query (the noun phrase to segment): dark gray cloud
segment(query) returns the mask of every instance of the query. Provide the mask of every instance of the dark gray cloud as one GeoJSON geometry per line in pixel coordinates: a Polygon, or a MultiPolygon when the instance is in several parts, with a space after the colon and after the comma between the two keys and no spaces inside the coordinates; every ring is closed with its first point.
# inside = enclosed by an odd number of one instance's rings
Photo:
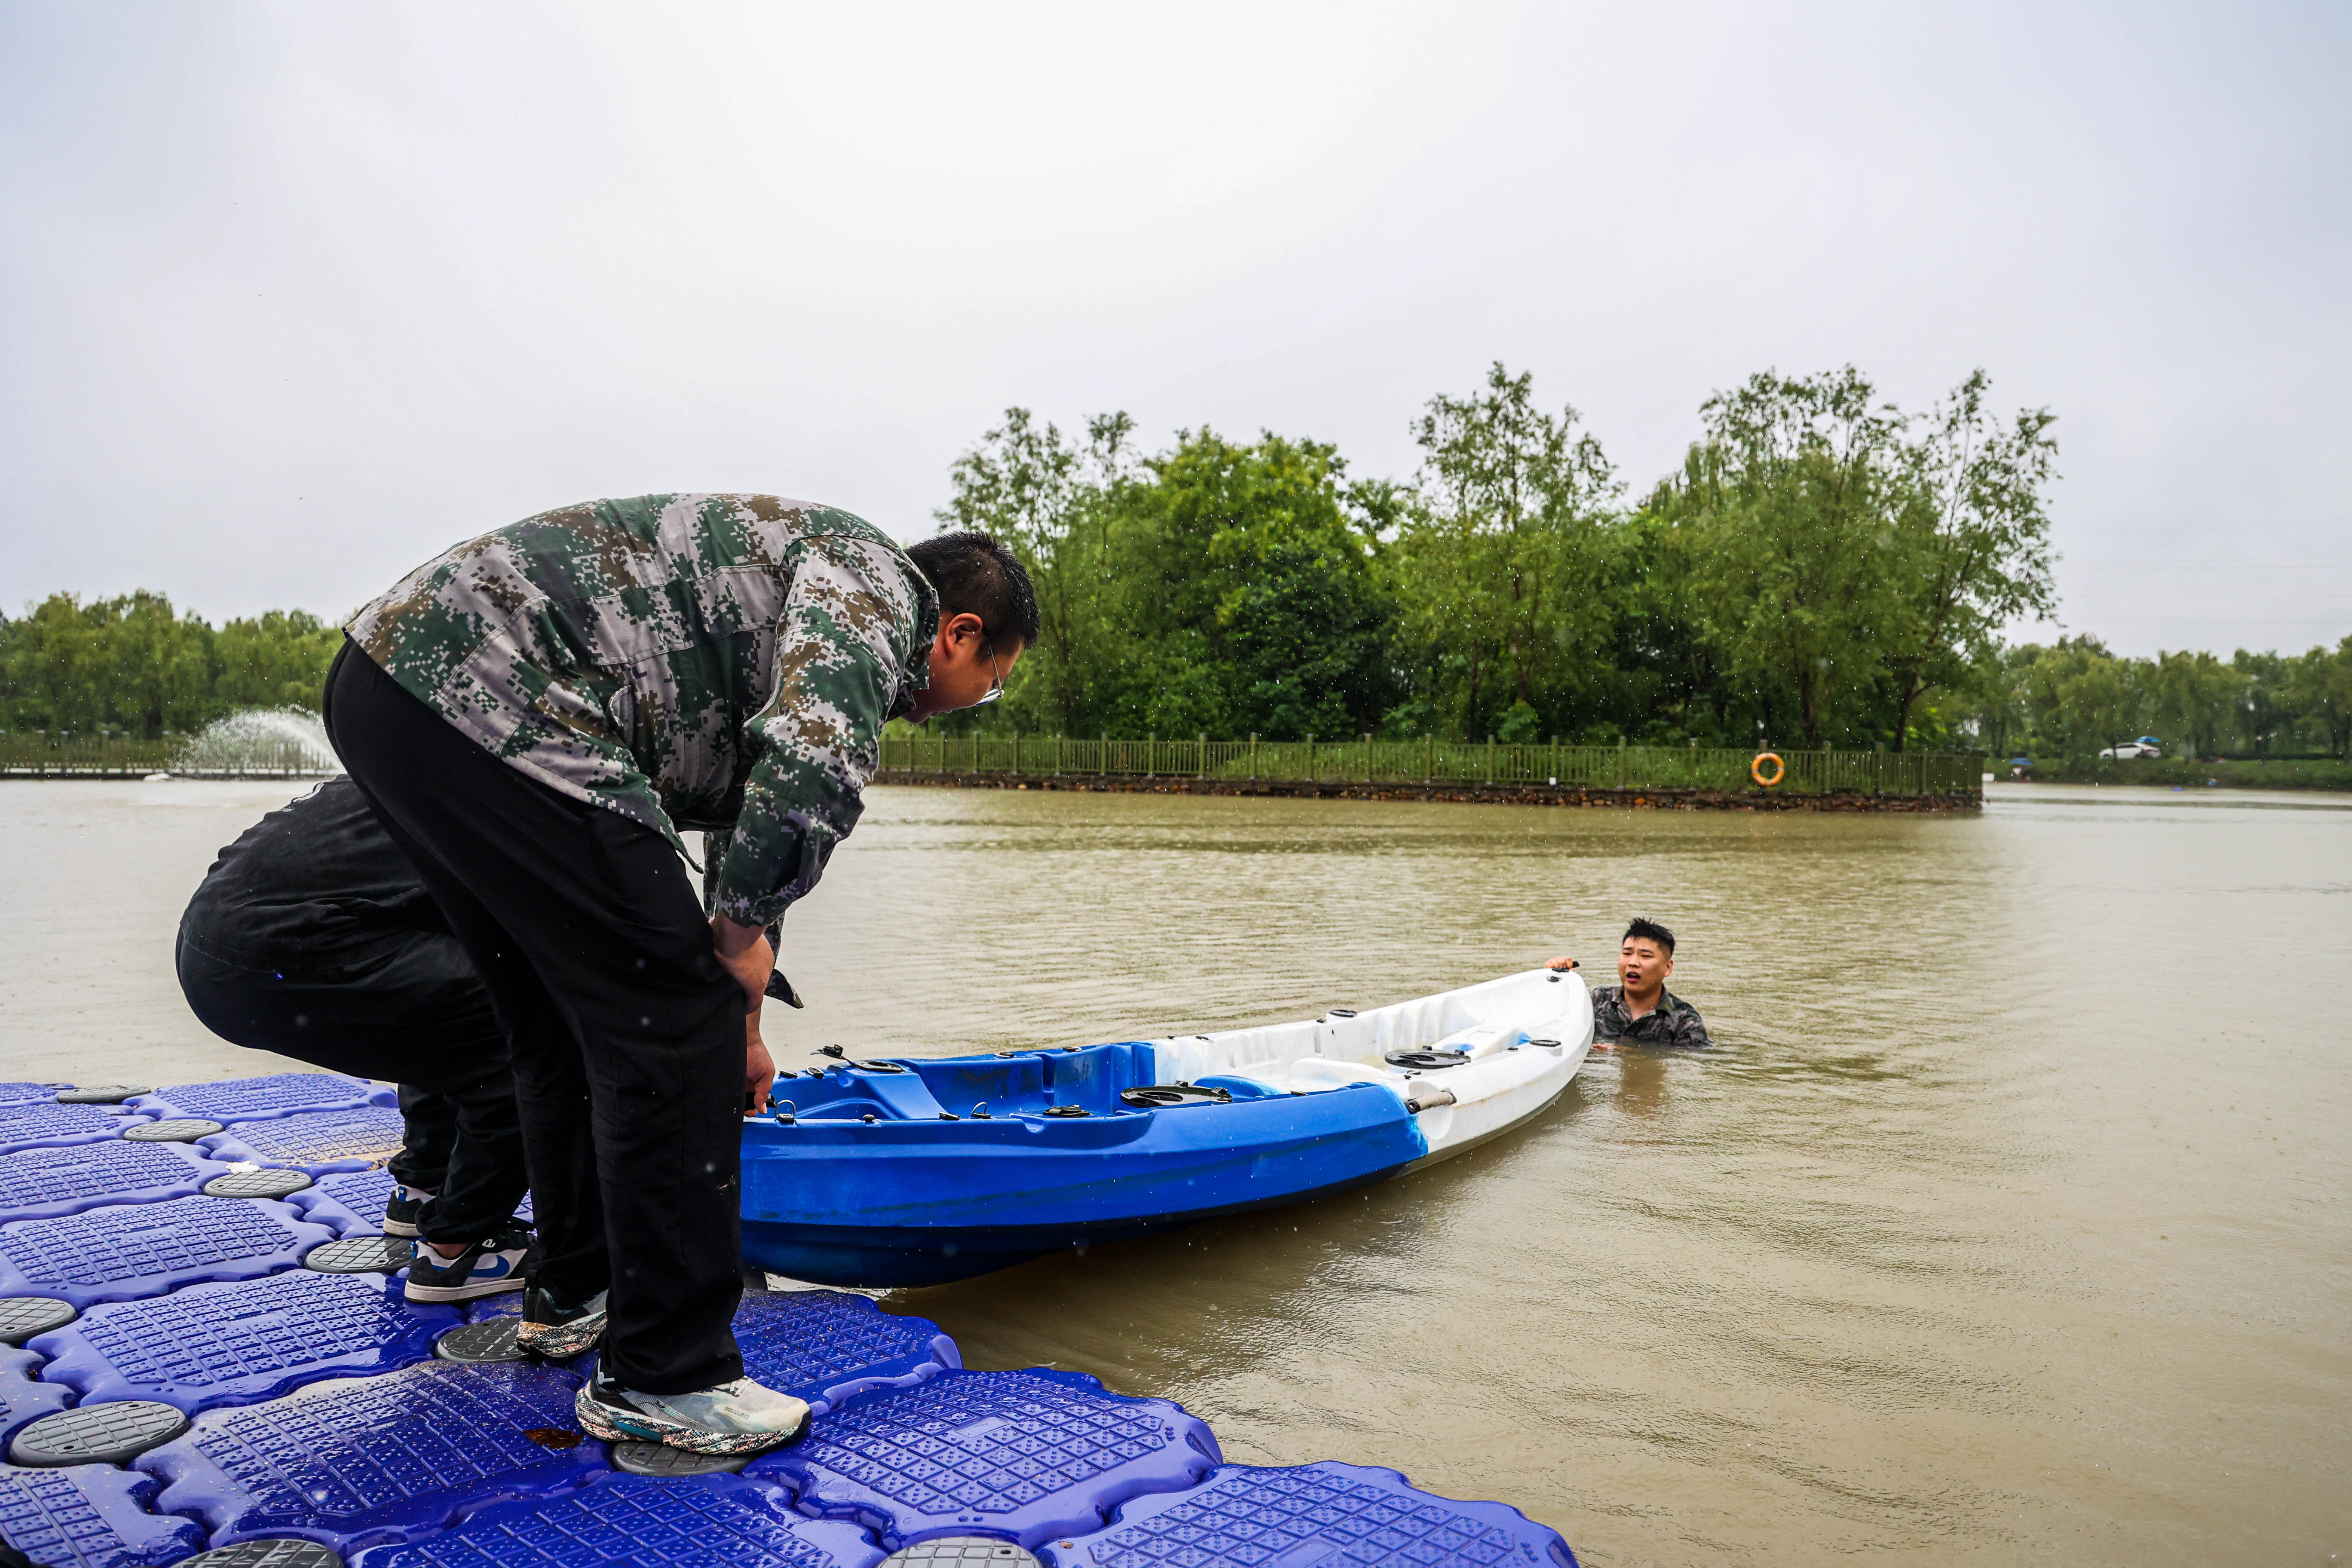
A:
{"type": "Polygon", "coordinates": [[[579,497],[698,486],[775,489],[845,504],[908,536],[927,531],[951,458],[1009,402],[1065,421],[1123,405],[1154,436],[1201,423],[1336,440],[1362,473],[1409,472],[1413,410],[1500,357],[1579,407],[1637,486],[1673,465],[1706,395],[1766,365],[1794,373],[1853,362],[1913,406],[1985,365],[2001,399],[2061,414],[2064,621],[2126,648],[2302,646],[2352,632],[2352,521],[2337,465],[2351,353],[2351,12],[2331,7],[1181,7],[785,12],[770,6],[60,5],[0,3],[0,599],[153,585],[216,616],[290,603],[339,612],[458,537],[579,497]]]}

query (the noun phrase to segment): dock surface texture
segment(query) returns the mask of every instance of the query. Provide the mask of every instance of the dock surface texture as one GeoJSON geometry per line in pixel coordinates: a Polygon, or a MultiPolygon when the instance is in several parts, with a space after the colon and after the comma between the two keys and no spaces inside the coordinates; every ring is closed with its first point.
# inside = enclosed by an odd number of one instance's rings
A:
{"type": "Polygon", "coordinates": [[[120,1104],[60,1103],[61,1085],[0,1084],[0,1539],[45,1568],[824,1568],[992,1563],[1066,1568],[1575,1568],[1559,1534],[1499,1502],[1455,1502],[1413,1488],[1398,1471],[1331,1462],[1271,1468],[1226,1464],[1208,1426],[1169,1401],[1117,1394],[1083,1373],[968,1370],[940,1327],[847,1291],[748,1291],[734,1325],[750,1375],[809,1401],[814,1419],[802,1442],[743,1461],[663,1460],[666,1451],[615,1453],[576,1429],[572,1403],[595,1358],[550,1364],[497,1350],[494,1325],[520,1310],[514,1294],[455,1308],[407,1304],[398,1274],[323,1272],[302,1262],[314,1249],[373,1234],[390,1183],[380,1166],[399,1145],[391,1092],[329,1075],[285,1074],[131,1094],[120,1104]],[[215,1177],[257,1165],[316,1177],[290,1201],[208,1194],[215,1177]],[[223,1127],[194,1143],[125,1140],[125,1130],[192,1120],[223,1127]]]}

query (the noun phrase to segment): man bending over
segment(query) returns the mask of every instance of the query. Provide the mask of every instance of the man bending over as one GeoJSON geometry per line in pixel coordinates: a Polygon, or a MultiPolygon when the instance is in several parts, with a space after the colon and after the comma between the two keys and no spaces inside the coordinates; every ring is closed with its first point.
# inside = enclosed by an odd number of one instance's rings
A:
{"type": "MultiPolygon", "coordinates": [[[[1621,942],[1618,959],[1619,985],[1596,987],[1591,993],[1596,1041],[1683,1047],[1705,1047],[1711,1043],[1698,1011],[1665,989],[1665,981],[1674,972],[1675,938],[1669,929],[1639,917],[1631,923],[1621,942]]],[[[1549,960],[1547,966],[1557,971],[1578,968],[1575,958],[1563,956],[1549,960]]]]}
{"type": "Polygon", "coordinates": [[[583,1429],[607,1441],[650,1439],[706,1455],[751,1454],[792,1440],[807,1428],[807,1405],[747,1378],[730,1325],[740,1297],[740,1116],[765,1098],[773,1069],[756,1026],[774,957],[766,928],[812,889],[858,818],[887,718],[923,719],[989,700],[1038,630],[1035,602],[1020,563],[985,534],[947,535],[906,550],[864,520],[823,505],[745,494],[662,494],[549,511],[450,549],[360,612],[326,683],[329,735],[375,817],[421,875],[486,987],[509,1045],[541,1244],[518,1340],[543,1356],[574,1355],[602,1337],[598,1368],[575,1402],[583,1429]],[[729,830],[708,915],[680,860],[685,829],[729,830]]]}

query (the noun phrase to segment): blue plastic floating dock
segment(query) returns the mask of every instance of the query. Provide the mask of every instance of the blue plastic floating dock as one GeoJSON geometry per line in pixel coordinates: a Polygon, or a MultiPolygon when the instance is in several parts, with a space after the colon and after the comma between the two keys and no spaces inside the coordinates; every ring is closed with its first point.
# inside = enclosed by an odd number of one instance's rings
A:
{"type": "Polygon", "coordinates": [[[886,1314],[868,1299],[844,1291],[747,1292],[732,1323],[748,1376],[807,1401],[820,1414],[868,1389],[911,1386],[961,1365],[954,1342],[929,1320],[886,1314]]]}
{"type": "Polygon", "coordinates": [[[194,1196],[160,1203],[99,1207],[52,1218],[21,1221],[0,1226],[0,1295],[37,1294],[66,1300],[83,1310],[101,1302],[136,1300],[196,1283],[247,1279],[296,1267],[303,1251],[335,1237],[326,1227],[307,1224],[289,1205],[270,1200],[236,1200],[194,1196]]]}
{"type": "Polygon", "coordinates": [[[1142,1498],[1121,1510],[1117,1523],[1093,1535],[1056,1542],[1042,1555],[1055,1568],[1374,1568],[1393,1564],[1458,1564],[1472,1568],[1575,1568],[1575,1559],[1559,1534],[1502,1503],[1451,1501],[1417,1489],[1394,1470],[1328,1462],[1287,1468],[1224,1467],[1201,1488],[1180,1495],[1142,1498]]]}
{"type": "Polygon", "coordinates": [[[102,1399],[154,1399],[193,1414],[221,1406],[258,1403],[317,1381],[393,1371],[430,1358],[433,1337],[462,1320],[456,1309],[405,1303],[398,1283],[377,1274],[325,1274],[298,1269],[257,1280],[190,1287],[168,1296],[94,1308],[75,1322],[34,1339],[26,1347],[52,1358],[42,1377],[75,1389],[82,1404],[102,1399]]]}
{"type": "Polygon", "coordinates": [[[28,1102],[50,1101],[60,1086],[28,1082],[0,1083],[0,1106],[28,1102]]]}
{"type": "Polygon", "coordinates": [[[48,1101],[0,1105],[0,1154],[33,1148],[74,1146],[118,1137],[125,1125],[134,1125],[151,1119],[113,1105],[62,1105],[48,1101]]]}
{"type": "Polygon", "coordinates": [[[29,1422],[66,1407],[71,1401],[70,1391],[59,1384],[41,1381],[37,1377],[45,1359],[36,1352],[0,1346],[0,1451],[5,1451],[6,1441],[29,1422]]]}
{"type": "Polygon", "coordinates": [[[243,1122],[201,1140],[199,1145],[212,1159],[297,1169],[315,1176],[329,1172],[366,1170],[383,1165],[402,1149],[404,1131],[402,1115],[395,1108],[364,1107],[354,1109],[310,1111],[273,1120],[243,1122]]]}
{"type": "Polygon", "coordinates": [[[1079,1373],[969,1373],[939,1325],[834,1289],[747,1293],[734,1326],[751,1375],[808,1400],[816,1412],[809,1437],[730,1474],[667,1478],[616,1474],[609,1449],[576,1430],[572,1396],[593,1362],[442,1363],[431,1347],[448,1328],[519,1312],[513,1293],[459,1307],[411,1307],[383,1274],[324,1274],[293,1266],[328,1238],[375,1234],[393,1180],[381,1165],[401,1145],[401,1118],[387,1103],[350,1103],[350,1080],[294,1074],[153,1091],[133,1107],[53,1103],[54,1085],[0,1085],[0,1335],[29,1342],[0,1352],[0,1444],[40,1417],[120,1401],[156,1400],[194,1417],[187,1431],[118,1466],[0,1467],[0,1536],[47,1568],[165,1568],[209,1549],[330,1551],[363,1568],[871,1568],[895,1549],[972,1537],[1026,1548],[1053,1568],[1574,1568],[1559,1536],[1500,1503],[1448,1501],[1413,1488],[1394,1471],[1327,1463],[1277,1470],[1224,1465],[1206,1426],[1170,1402],[1118,1395],[1079,1373]],[[307,1173],[317,1184],[283,1201],[190,1195],[233,1160],[307,1173]],[[123,1142],[119,1132],[159,1118],[230,1122],[199,1145],[123,1142]]]}
{"type": "Polygon", "coordinates": [[[397,1091],[339,1075],[316,1072],[289,1073],[165,1087],[131,1100],[127,1104],[159,1118],[205,1118],[228,1125],[317,1110],[397,1106],[397,1091]]]}
{"type": "Polygon", "coordinates": [[[916,1386],[866,1396],[815,1422],[803,1442],[753,1461],[745,1475],[786,1482],[804,1512],[856,1520],[894,1549],[926,1537],[982,1530],[1033,1549],[1050,1539],[1098,1530],[1113,1507],[1142,1493],[1189,1489],[1222,1460],[1208,1426],[1170,1402],[1114,1395],[1086,1374],[1033,1369],[1028,1372],[951,1372],[916,1386]]]}
{"type": "Polygon", "coordinates": [[[318,1541],[348,1556],[363,1546],[427,1535],[488,1501],[544,1496],[575,1488],[608,1468],[605,1447],[573,1431],[573,1398],[581,1379],[558,1368],[523,1362],[474,1366],[436,1361],[379,1377],[319,1383],[281,1399],[205,1414],[186,1434],[138,1458],[135,1466],[166,1483],[158,1506],[204,1521],[215,1545],[289,1534],[318,1541]]]}
{"type": "Polygon", "coordinates": [[[195,1521],[151,1512],[156,1489],[152,1479],[108,1466],[79,1466],[47,1470],[0,1465],[0,1536],[45,1568],[165,1568],[205,1548],[205,1534],[195,1521]]]}
{"type": "Polygon", "coordinates": [[[446,1533],[418,1543],[369,1549],[352,1563],[357,1568],[872,1568],[886,1553],[853,1526],[797,1516],[780,1489],[726,1474],[667,1481],[614,1474],[578,1492],[536,1502],[493,1505],[446,1533]]]}
{"type": "Polygon", "coordinates": [[[195,1195],[204,1182],[227,1173],[227,1168],[185,1144],[135,1142],[116,1139],[68,1148],[26,1150],[0,1156],[0,1223],[70,1214],[104,1205],[151,1203],[195,1195]]]}

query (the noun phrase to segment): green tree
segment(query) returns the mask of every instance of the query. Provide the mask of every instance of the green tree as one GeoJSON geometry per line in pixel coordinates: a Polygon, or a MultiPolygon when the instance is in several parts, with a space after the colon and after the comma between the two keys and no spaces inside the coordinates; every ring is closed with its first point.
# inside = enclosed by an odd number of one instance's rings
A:
{"type": "Polygon", "coordinates": [[[2054,476],[2053,416],[2045,409],[2021,410],[2003,426],[1985,407],[1990,381],[1979,368],[1927,416],[1925,436],[1907,444],[1900,461],[1904,490],[1895,514],[1902,552],[1893,584],[1896,613],[1886,616],[1885,660],[1895,698],[1890,741],[1898,752],[1911,741],[1916,706],[1930,689],[1962,685],[1991,647],[2001,626],[2030,615],[2047,618],[2055,609],[2045,489],[2054,476]]]}
{"type": "Polygon", "coordinates": [[[2116,658],[2095,638],[2074,636],[2045,648],[2029,645],[2022,652],[2021,689],[2039,748],[2077,760],[2088,760],[2099,751],[2141,733],[2152,718],[2144,678],[2132,660],[2116,658]]]}
{"type": "Polygon", "coordinates": [[[2247,700],[2248,682],[2243,672],[2204,652],[2160,652],[2147,677],[2156,716],[2169,738],[2180,742],[2195,756],[2211,755],[2224,750],[2226,738],[2237,729],[2247,700]]]}
{"type": "Polygon", "coordinates": [[[2325,734],[2328,750],[2338,757],[2352,756],[2352,636],[2346,637],[2334,651],[2316,646],[2291,663],[2288,677],[2291,694],[2300,710],[2325,734]]]}
{"type": "Polygon", "coordinates": [[[110,677],[106,700],[111,721],[141,736],[152,738],[173,730],[192,730],[216,714],[221,706],[213,690],[213,629],[195,615],[179,616],[166,596],[142,590],[126,597],[106,601],[98,607],[105,616],[110,677]]]}
{"type": "Polygon", "coordinates": [[[97,605],[84,605],[79,595],[60,593],[29,607],[25,616],[11,623],[5,674],[13,727],[69,732],[94,732],[106,723],[112,675],[108,615],[97,605]]]}
{"type": "Polygon", "coordinates": [[[1678,531],[1698,576],[1694,585],[1704,632],[1769,735],[1792,731],[1805,747],[1822,747],[1837,732],[1862,730],[1860,709],[1888,677],[1889,626],[1906,617],[1900,575],[1910,554],[1893,515],[1904,500],[1903,417],[1851,366],[1839,372],[1794,380],[1762,372],[1736,392],[1714,395],[1701,407],[1705,431],[1678,475],[1664,483],[1647,505],[1678,531]]]}
{"type": "Polygon", "coordinates": [[[1039,426],[1029,410],[1015,406],[950,468],[950,500],[935,513],[943,529],[975,530],[995,534],[1017,552],[1031,573],[1040,611],[1041,647],[1026,652],[1004,699],[1005,714],[1016,726],[1081,733],[1099,702],[1091,687],[1118,656],[1104,639],[1103,602],[1108,581],[1112,502],[1118,489],[1136,481],[1132,418],[1119,411],[1089,420],[1087,444],[1079,447],[1051,423],[1039,426]]]}
{"type": "Polygon", "coordinates": [[[1969,704],[1966,726],[1987,752],[2001,759],[2016,753],[2017,748],[2030,744],[2033,720],[2027,703],[2026,672],[2037,649],[2000,647],[1986,650],[1979,658],[1965,686],[1969,704]]]}
{"type": "Polygon", "coordinates": [[[1415,664],[1425,671],[1431,717],[1443,711],[1454,734],[1475,736],[1508,710],[1515,735],[1536,731],[1539,706],[1559,710],[1595,663],[1607,623],[1606,604],[1592,591],[1612,503],[1620,487],[1597,439],[1576,429],[1580,416],[1572,406],[1550,416],[1535,405],[1531,374],[1512,375],[1496,361],[1481,390],[1467,397],[1434,396],[1412,429],[1423,460],[1397,541],[1397,575],[1405,599],[1408,636],[1421,647],[1415,664]]]}
{"type": "Polygon", "coordinates": [[[1165,734],[1204,731],[1286,738],[1374,729],[1391,690],[1385,654],[1392,610],[1371,565],[1371,519],[1345,482],[1343,464],[1329,446],[1265,434],[1255,445],[1240,446],[1205,430],[1180,433],[1177,447],[1145,462],[1150,481],[1120,487],[1112,512],[1110,557],[1117,588],[1110,629],[1135,649],[1118,713],[1128,727],[1165,734]]]}

